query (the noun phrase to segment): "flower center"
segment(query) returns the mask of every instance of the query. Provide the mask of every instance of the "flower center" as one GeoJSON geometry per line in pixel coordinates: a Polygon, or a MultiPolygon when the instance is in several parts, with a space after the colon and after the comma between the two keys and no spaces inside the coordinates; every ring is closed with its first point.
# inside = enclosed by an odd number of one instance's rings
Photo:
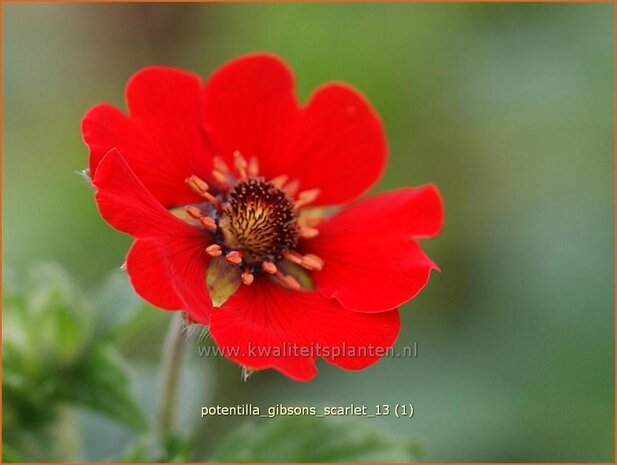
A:
{"type": "Polygon", "coordinates": [[[319,219],[300,216],[300,210],[315,200],[319,193],[316,188],[297,193],[298,181],[288,181],[288,177],[283,175],[270,180],[258,176],[258,167],[255,158],[247,162],[237,151],[234,155],[234,172],[220,158],[215,158],[212,177],[218,185],[213,191],[203,179],[193,175],[186,179],[187,185],[206,200],[205,204],[185,206],[186,213],[212,234],[215,242],[206,248],[205,252],[212,257],[224,256],[229,265],[241,267],[243,284],[252,285],[255,273],[264,273],[272,276],[285,286],[298,290],[302,287],[290,271],[286,275],[282,271],[298,266],[311,271],[321,270],[324,265],[323,260],[312,254],[301,254],[295,251],[299,238],[310,239],[319,233],[314,227],[319,219]]]}
{"type": "Polygon", "coordinates": [[[227,194],[219,223],[226,244],[232,248],[237,248],[244,251],[244,259],[249,264],[261,262],[266,260],[275,261],[283,258],[283,254],[296,247],[298,240],[298,233],[297,222],[298,214],[293,202],[285,192],[261,178],[247,178],[231,188],[227,194]]]}

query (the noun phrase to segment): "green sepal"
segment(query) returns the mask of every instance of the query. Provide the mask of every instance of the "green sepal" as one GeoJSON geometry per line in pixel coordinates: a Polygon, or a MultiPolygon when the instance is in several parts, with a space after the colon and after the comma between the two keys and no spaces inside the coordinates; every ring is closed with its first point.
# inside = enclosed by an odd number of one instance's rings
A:
{"type": "Polygon", "coordinates": [[[206,273],[206,282],[214,308],[219,307],[225,303],[237,290],[241,284],[241,271],[239,267],[230,265],[222,255],[210,261],[206,273]]]}

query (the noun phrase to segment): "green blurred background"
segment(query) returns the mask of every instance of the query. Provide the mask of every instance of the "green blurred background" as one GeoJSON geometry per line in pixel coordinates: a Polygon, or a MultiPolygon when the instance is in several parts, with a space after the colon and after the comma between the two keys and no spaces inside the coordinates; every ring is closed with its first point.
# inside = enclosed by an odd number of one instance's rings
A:
{"type": "MultiPolygon", "coordinates": [[[[51,260],[64,266],[87,292],[93,291],[120,266],[131,240],[107,226],[97,214],[91,191],[75,173],[87,165],[87,152],[80,139],[80,118],[89,107],[104,100],[123,107],[123,87],[129,75],[144,65],[165,64],[193,70],[205,76],[228,59],[247,52],[265,50],[280,54],[296,72],[298,93],[304,100],[313,88],[327,80],[346,80],[363,91],[384,119],[390,147],[390,165],[375,191],[433,182],[439,186],[446,204],[446,224],[441,236],[424,246],[442,269],[418,298],[402,308],[403,326],[398,346],[418,342],[417,359],[385,359],[363,372],[345,372],[321,362],[317,379],[308,384],[295,383],[274,372],[259,373],[244,384],[238,367],[227,361],[198,359],[194,338],[181,389],[179,412],[180,426],[197,432],[198,448],[206,452],[245,419],[235,417],[204,421],[199,418],[200,404],[331,405],[413,402],[417,413],[411,421],[389,418],[361,420],[393,434],[424,439],[428,461],[613,461],[613,403],[613,5],[605,4],[7,4],[3,5],[3,260],[23,274],[32,263],[51,260]]],[[[140,400],[149,417],[155,415],[156,371],[169,314],[145,308],[125,332],[121,345],[140,400]]],[[[79,415],[83,460],[104,460],[126,444],[135,433],[85,409],[79,415]]]]}

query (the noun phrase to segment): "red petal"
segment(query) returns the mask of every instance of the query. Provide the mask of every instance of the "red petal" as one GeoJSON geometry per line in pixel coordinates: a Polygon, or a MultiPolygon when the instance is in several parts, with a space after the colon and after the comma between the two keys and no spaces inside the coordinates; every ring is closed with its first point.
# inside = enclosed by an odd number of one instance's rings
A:
{"type": "Polygon", "coordinates": [[[210,330],[213,338],[227,358],[245,366],[256,369],[273,368],[296,380],[308,381],[316,374],[314,358],[321,356],[329,362],[348,369],[363,369],[381,358],[369,349],[369,345],[385,350],[392,346],[398,334],[400,326],[398,311],[385,312],[377,314],[364,314],[344,309],[333,300],[325,299],[316,292],[298,292],[285,289],[266,278],[260,278],[250,286],[243,286],[221,307],[212,309],[210,330]]]}
{"type": "Polygon", "coordinates": [[[210,75],[202,94],[203,110],[203,124],[209,139],[217,149],[220,156],[230,163],[234,151],[238,150],[247,158],[254,156],[259,159],[262,174],[271,175],[273,170],[281,161],[281,149],[290,126],[298,111],[298,106],[293,93],[293,76],[285,64],[275,56],[267,54],[256,54],[238,58],[227,63],[210,75]]]}
{"type": "Polygon", "coordinates": [[[161,205],[140,181],[117,150],[113,149],[101,160],[93,179],[96,190],[96,199],[100,213],[114,228],[137,237],[160,236],[183,236],[206,237],[201,231],[176,218],[161,205]]]}
{"type": "Polygon", "coordinates": [[[182,304],[170,279],[168,271],[169,266],[167,258],[160,248],[158,242],[149,238],[134,241],[127,257],[126,266],[132,284],[136,292],[143,298],[157,307],[169,310],[176,310],[182,308],[182,304]]]}
{"type": "Polygon", "coordinates": [[[185,309],[196,322],[207,323],[211,305],[206,286],[205,275],[208,257],[204,250],[212,241],[208,234],[176,218],[161,205],[137,178],[120,154],[114,149],[101,160],[94,178],[94,183],[97,190],[96,198],[101,215],[113,226],[138,238],[127,258],[127,269],[137,293],[154,305],[169,309],[185,309]]]}
{"type": "Polygon", "coordinates": [[[203,93],[203,122],[209,139],[226,161],[230,162],[234,151],[238,150],[247,158],[254,156],[259,160],[261,174],[270,179],[283,173],[300,181],[301,189],[320,188],[322,193],[315,204],[334,204],[351,200],[365,191],[379,178],[385,166],[386,150],[384,131],[378,116],[363,96],[351,87],[340,84],[331,84],[318,89],[313,95],[305,109],[300,109],[294,94],[293,76],[283,61],[272,55],[259,54],[242,57],[227,63],[209,77],[203,93]]]}
{"type": "Polygon", "coordinates": [[[301,189],[319,188],[321,193],[314,205],[336,204],[351,201],[369,189],[381,176],[386,164],[387,150],[383,126],[379,117],[362,94],[350,86],[342,84],[328,84],[315,91],[301,115],[287,144],[283,159],[279,161],[280,172],[300,180],[301,189]]]}
{"type": "Polygon", "coordinates": [[[97,105],[87,112],[82,122],[82,132],[84,140],[90,149],[90,172],[94,176],[103,157],[111,148],[117,148],[140,179],[164,206],[180,205],[195,200],[195,196],[185,184],[184,179],[193,173],[207,179],[211,171],[211,157],[207,151],[199,117],[199,98],[201,82],[197,75],[166,67],[148,67],[134,74],[127,83],[126,96],[129,109],[129,117],[109,104],[97,105]]]}
{"type": "Polygon", "coordinates": [[[133,245],[127,257],[127,270],[133,286],[138,294],[155,306],[170,310],[186,310],[192,319],[201,324],[208,324],[211,307],[211,302],[206,285],[206,271],[208,263],[208,256],[204,252],[204,246],[202,242],[193,238],[179,237],[150,237],[137,240],[133,245]]]}
{"type": "Polygon", "coordinates": [[[388,192],[353,204],[319,226],[320,234],[306,243],[306,248],[321,257],[325,262],[324,269],[312,274],[316,289],[326,297],[335,298],[347,309],[364,312],[380,312],[395,308],[415,297],[427,283],[432,269],[438,269],[413,238],[434,236],[440,231],[443,221],[443,206],[439,191],[433,186],[429,185],[421,188],[409,188],[388,192]]]}

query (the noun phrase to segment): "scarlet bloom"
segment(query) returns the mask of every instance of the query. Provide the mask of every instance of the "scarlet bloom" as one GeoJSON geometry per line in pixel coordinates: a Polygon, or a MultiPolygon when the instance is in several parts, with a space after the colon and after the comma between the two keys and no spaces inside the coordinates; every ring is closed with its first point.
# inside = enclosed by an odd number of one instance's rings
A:
{"type": "Polygon", "coordinates": [[[413,298],[425,286],[436,264],[422,251],[416,239],[437,236],[443,223],[443,205],[435,186],[400,189],[358,200],[380,177],[386,162],[386,141],[381,120],[360,92],[345,84],[331,83],[316,89],[305,106],[296,100],[292,74],[280,58],[259,53],[235,59],[215,71],[204,83],[196,74],[166,67],[148,67],[131,76],[126,89],[128,115],[105,103],[89,109],[82,122],[83,137],[90,151],[89,166],[100,213],[110,225],[136,238],[126,258],[126,268],[136,292],[156,307],[185,311],[192,321],[208,326],[213,339],[227,357],[250,369],[273,368],[296,380],[309,380],[316,374],[315,359],[320,357],[344,369],[362,369],[374,363],[384,353],[366,348],[390,348],[401,328],[397,307],[413,298]]]}

